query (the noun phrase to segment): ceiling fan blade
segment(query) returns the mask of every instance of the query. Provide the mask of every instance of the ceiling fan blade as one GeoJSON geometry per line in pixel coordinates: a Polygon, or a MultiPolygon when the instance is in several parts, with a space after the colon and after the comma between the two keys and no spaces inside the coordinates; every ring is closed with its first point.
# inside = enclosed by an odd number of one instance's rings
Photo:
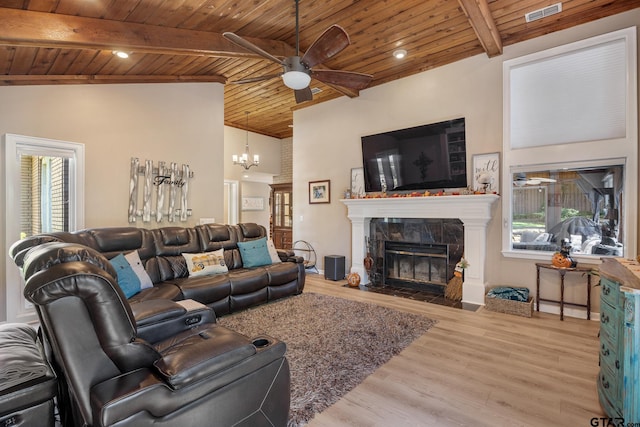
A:
{"type": "Polygon", "coordinates": [[[322,63],[340,52],[350,44],[349,36],[343,28],[337,25],[334,25],[330,27],[315,40],[303,56],[301,61],[309,68],[322,63]]]}
{"type": "Polygon", "coordinates": [[[229,82],[229,83],[236,84],[242,84],[251,83],[268,80],[273,78],[280,77],[282,76],[282,72],[277,74],[273,74],[260,76],[249,78],[242,79],[234,81],[229,82]]]}
{"type": "Polygon", "coordinates": [[[348,71],[332,70],[311,70],[311,76],[316,79],[322,82],[336,85],[358,90],[364,89],[369,85],[373,78],[372,75],[348,71]]]}
{"type": "Polygon", "coordinates": [[[249,51],[257,54],[278,64],[282,65],[282,61],[259,47],[237,35],[231,32],[224,32],[223,35],[226,39],[235,44],[249,51]]]}
{"type": "Polygon", "coordinates": [[[294,91],[296,103],[301,103],[307,101],[311,101],[313,98],[312,93],[310,87],[305,87],[307,88],[296,90],[294,91]]]}
{"type": "Polygon", "coordinates": [[[528,179],[531,180],[533,180],[538,182],[539,184],[540,182],[555,183],[556,181],[557,180],[550,178],[536,177],[532,177],[528,179]]]}

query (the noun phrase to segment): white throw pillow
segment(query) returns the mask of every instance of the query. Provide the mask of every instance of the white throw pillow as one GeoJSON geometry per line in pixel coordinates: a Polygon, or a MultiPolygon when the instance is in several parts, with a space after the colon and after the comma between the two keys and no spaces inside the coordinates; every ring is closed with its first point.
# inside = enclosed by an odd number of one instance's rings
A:
{"type": "Polygon", "coordinates": [[[141,289],[153,287],[153,283],[150,277],[144,268],[144,267],[139,256],[138,251],[134,251],[124,255],[124,256],[130,265],[136,275],[140,279],[141,289]]]}
{"type": "Polygon", "coordinates": [[[280,258],[273,242],[270,238],[267,242],[267,248],[272,261],[272,263],[278,263],[282,262],[280,258]]]}
{"type": "Polygon", "coordinates": [[[223,248],[216,251],[201,253],[183,253],[182,255],[185,259],[188,268],[189,276],[201,276],[215,274],[228,273],[228,268],[225,262],[223,248]]]}

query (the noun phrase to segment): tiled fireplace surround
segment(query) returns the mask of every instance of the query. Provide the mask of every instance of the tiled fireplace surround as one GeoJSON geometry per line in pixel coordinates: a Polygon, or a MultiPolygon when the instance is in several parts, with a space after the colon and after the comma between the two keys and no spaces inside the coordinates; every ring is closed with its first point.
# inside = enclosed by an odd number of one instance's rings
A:
{"type": "MultiPolygon", "coordinates": [[[[458,219],[462,222],[464,230],[464,255],[470,266],[465,270],[462,301],[477,304],[484,304],[487,239],[487,226],[492,217],[492,208],[500,196],[489,194],[487,195],[466,195],[448,196],[348,199],[341,200],[348,207],[348,216],[352,224],[352,265],[350,271],[358,273],[365,284],[371,283],[363,264],[367,251],[366,242],[373,238],[378,245],[385,244],[378,239],[388,237],[392,240],[414,241],[416,243],[442,243],[428,241],[450,232],[441,233],[437,230],[455,230],[457,221],[444,221],[448,219],[458,219]],[[372,220],[376,231],[375,236],[370,233],[372,220]],[[424,219],[429,221],[416,221],[411,219],[424,219]]],[[[443,243],[453,244],[456,249],[458,242],[443,241],[443,243]]]]}

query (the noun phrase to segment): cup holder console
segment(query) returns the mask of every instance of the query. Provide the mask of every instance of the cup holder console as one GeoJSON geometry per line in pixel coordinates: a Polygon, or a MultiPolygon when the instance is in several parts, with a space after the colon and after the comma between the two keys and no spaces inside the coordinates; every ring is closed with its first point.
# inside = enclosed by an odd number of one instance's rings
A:
{"type": "Polygon", "coordinates": [[[271,341],[269,339],[265,338],[257,338],[253,340],[252,343],[255,347],[259,349],[262,348],[269,346],[271,343],[271,341]]]}

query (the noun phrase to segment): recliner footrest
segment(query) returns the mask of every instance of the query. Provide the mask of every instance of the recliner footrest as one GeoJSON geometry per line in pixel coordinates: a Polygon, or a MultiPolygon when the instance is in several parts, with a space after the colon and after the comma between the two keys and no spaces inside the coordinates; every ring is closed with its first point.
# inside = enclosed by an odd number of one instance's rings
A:
{"type": "Polygon", "coordinates": [[[224,327],[212,324],[190,330],[176,336],[167,342],[160,343],[156,348],[164,356],[153,363],[157,370],[174,389],[179,389],[183,386],[221,371],[242,361],[256,353],[256,348],[247,337],[224,327]]]}

